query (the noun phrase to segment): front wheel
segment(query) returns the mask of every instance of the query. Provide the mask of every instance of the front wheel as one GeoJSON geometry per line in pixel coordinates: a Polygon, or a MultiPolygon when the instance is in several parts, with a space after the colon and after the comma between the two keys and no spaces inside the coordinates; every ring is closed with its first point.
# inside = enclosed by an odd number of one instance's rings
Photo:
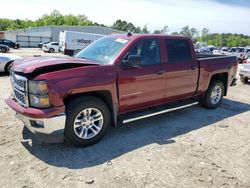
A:
{"type": "Polygon", "coordinates": [[[224,95],[225,87],[224,89],[224,84],[222,82],[218,80],[215,80],[211,82],[208,89],[205,94],[205,95],[201,100],[202,105],[207,108],[210,109],[212,109],[218,107],[221,103],[224,95]]]}
{"type": "Polygon", "coordinates": [[[108,108],[106,104],[101,100],[97,98],[93,97],[82,97],[74,100],[67,105],[66,114],[66,122],[64,135],[66,140],[74,145],[79,146],[86,146],[94,144],[98,142],[105,134],[110,124],[110,113],[108,108]]]}
{"type": "Polygon", "coordinates": [[[5,73],[9,74],[10,72],[10,70],[12,66],[12,62],[10,62],[6,64],[5,69],[5,73]]]}

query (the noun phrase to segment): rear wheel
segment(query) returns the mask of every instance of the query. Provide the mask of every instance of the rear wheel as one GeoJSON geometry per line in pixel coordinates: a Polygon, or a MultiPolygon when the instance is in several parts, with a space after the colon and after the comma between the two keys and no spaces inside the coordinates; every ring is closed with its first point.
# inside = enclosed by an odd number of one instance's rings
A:
{"type": "Polygon", "coordinates": [[[7,49],[5,48],[1,48],[1,52],[4,53],[8,52],[7,51],[7,49]]]}
{"type": "Polygon", "coordinates": [[[56,51],[52,48],[50,48],[49,51],[50,53],[54,53],[56,51]]]}
{"type": "Polygon", "coordinates": [[[65,134],[65,139],[74,145],[79,146],[86,146],[94,144],[98,142],[105,134],[110,124],[110,113],[108,108],[106,104],[101,100],[97,98],[93,97],[83,97],[76,99],[71,102],[67,105],[66,116],[66,122],[64,136],[65,134]]]}
{"type": "Polygon", "coordinates": [[[221,104],[224,94],[224,90],[225,90],[224,86],[222,82],[218,80],[215,80],[211,82],[208,89],[205,94],[205,95],[201,100],[202,105],[207,108],[210,109],[216,108],[217,107],[221,104]]]}
{"type": "Polygon", "coordinates": [[[249,79],[248,77],[240,76],[240,79],[242,83],[246,83],[250,80],[249,79]]]}

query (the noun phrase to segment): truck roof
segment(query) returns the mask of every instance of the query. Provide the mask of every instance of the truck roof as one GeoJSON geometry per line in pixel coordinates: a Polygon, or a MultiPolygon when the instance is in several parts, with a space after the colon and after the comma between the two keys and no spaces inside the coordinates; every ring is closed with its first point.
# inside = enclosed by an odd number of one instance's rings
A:
{"type": "Polygon", "coordinates": [[[190,38],[188,37],[178,35],[174,35],[158,34],[130,34],[132,35],[126,34],[119,34],[115,35],[108,36],[110,37],[114,37],[126,39],[134,39],[149,38],[153,38],[151,37],[158,38],[168,38],[172,39],[170,38],[174,39],[178,38],[179,39],[189,39],[190,41],[190,38]]]}

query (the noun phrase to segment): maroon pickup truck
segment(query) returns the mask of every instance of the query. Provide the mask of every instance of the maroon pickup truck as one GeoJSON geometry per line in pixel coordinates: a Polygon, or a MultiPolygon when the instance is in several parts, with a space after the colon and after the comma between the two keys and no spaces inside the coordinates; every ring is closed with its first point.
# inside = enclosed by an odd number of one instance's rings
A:
{"type": "MultiPolygon", "coordinates": [[[[73,58],[59,58],[45,57],[24,59],[14,63],[10,76],[13,89],[13,94],[5,101],[16,113],[17,117],[22,120],[28,129],[39,137],[43,137],[47,141],[54,138],[63,138],[74,145],[83,146],[94,144],[102,138],[110,125],[116,126],[118,117],[132,112],[186,99],[193,99],[200,102],[206,108],[216,108],[222,101],[223,97],[227,94],[229,86],[235,85],[236,80],[237,64],[236,57],[230,56],[196,55],[190,38],[180,36],[158,35],[129,35],[115,35],[102,38],[96,41],[80,52],[73,58]]],[[[161,111],[130,118],[123,121],[125,123],[170,111],[171,109],[161,109],[161,111]]],[[[185,107],[192,105],[192,103],[183,105],[185,107]]],[[[179,109],[180,105],[172,109],[179,109]]]]}

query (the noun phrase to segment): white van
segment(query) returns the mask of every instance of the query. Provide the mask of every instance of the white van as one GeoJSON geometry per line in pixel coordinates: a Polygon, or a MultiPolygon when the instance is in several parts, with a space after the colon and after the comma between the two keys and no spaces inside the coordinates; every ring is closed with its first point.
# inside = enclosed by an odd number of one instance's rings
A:
{"type": "Polygon", "coordinates": [[[100,38],[106,36],[104,35],[96,34],[80,32],[70,31],[61,31],[59,35],[59,51],[66,55],[72,56],[77,53],[84,48],[94,41],[100,38]]]}

